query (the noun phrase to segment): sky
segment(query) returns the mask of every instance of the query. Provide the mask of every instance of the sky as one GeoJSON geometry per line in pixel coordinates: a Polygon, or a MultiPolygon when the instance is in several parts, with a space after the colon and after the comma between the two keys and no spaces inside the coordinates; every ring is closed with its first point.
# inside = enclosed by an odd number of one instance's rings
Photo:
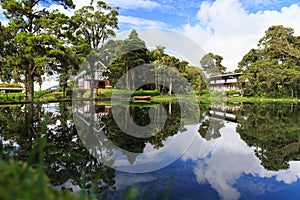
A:
{"type": "MultiPolygon", "coordinates": [[[[300,0],[183,0],[106,0],[105,2],[113,7],[119,6],[119,28],[118,33],[135,29],[140,29],[152,27],[165,29],[175,31],[188,37],[202,47],[206,53],[210,52],[220,55],[224,58],[223,65],[227,67],[230,72],[236,69],[243,56],[252,48],[256,48],[258,40],[263,37],[265,31],[272,25],[281,25],[295,29],[295,35],[300,35],[300,0]]],[[[89,1],[73,0],[77,9],[89,3],[89,1]]],[[[73,12],[65,10],[57,5],[50,5],[52,9],[57,8],[70,16],[73,12]]],[[[1,8],[0,9],[0,20],[4,21],[1,8]]]]}

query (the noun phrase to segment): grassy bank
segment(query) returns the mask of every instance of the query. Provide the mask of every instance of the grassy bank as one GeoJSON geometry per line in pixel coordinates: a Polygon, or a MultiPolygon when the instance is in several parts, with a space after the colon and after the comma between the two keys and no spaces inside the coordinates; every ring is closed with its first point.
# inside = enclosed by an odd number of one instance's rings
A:
{"type": "MultiPolygon", "coordinates": [[[[201,91],[199,97],[199,93],[200,92],[196,91],[190,95],[161,95],[158,90],[149,91],[151,90],[128,91],[106,89],[99,89],[93,98],[101,102],[101,101],[105,101],[110,102],[111,97],[113,94],[117,96],[119,95],[134,96],[151,96],[151,102],[164,102],[177,101],[178,99],[185,100],[193,100],[194,97],[199,101],[203,103],[211,103],[234,102],[284,102],[289,103],[287,102],[295,103],[300,102],[300,99],[294,98],[278,98],[256,97],[243,97],[239,95],[235,92],[229,91],[225,96],[220,92],[212,92],[205,90],[201,91]]],[[[38,103],[58,102],[63,101],[68,101],[72,100],[72,96],[67,96],[60,92],[55,92],[39,91],[35,93],[33,102],[38,103]]],[[[27,103],[24,93],[6,94],[0,93],[0,104],[26,103],[27,103]]],[[[82,98],[88,100],[90,95],[90,91],[86,91],[82,96],[78,95],[79,100],[82,98]]]]}
{"type": "Polygon", "coordinates": [[[300,102],[300,99],[292,98],[274,98],[256,97],[225,97],[225,100],[228,102],[250,102],[248,103],[255,102],[275,102],[292,103],[296,103],[300,102]]]}
{"type": "MultiPolygon", "coordinates": [[[[71,97],[66,96],[61,92],[52,92],[52,93],[45,91],[37,91],[39,92],[35,92],[33,102],[38,103],[56,102],[59,101],[66,101],[71,99],[71,97]]],[[[14,93],[8,94],[0,93],[0,104],[5,104],[24,103],[31,103],[27,101],[24,93],[14,93]]]]}

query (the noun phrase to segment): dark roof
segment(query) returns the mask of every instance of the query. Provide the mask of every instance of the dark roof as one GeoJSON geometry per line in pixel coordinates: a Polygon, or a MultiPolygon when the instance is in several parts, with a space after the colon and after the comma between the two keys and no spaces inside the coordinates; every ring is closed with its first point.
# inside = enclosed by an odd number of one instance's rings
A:
{"type": "Polygon", "coordinates": [[[244,73],[232,73],[230,74],[222,74],[210,77],[211,78],[215,78],[227,76],[232,76],[241,75],[244,73]]]}

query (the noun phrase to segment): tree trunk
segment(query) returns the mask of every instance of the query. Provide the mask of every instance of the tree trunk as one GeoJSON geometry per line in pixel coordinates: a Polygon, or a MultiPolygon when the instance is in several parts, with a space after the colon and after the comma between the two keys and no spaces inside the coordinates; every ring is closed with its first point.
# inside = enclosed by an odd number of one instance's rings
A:
{"type": "MultiPolygon", "coordinates": [[[[201,78],[199,78],[199,83],[198,88],[199,92],[199,96],[200,98],[201,90],[201,78]]],[[[201,76],[200,74],[199,76],[201,76]]]]}
{"type": "Polygon", "coordinates": [[[173,82],[172,84],[172,79],[170,79],[169,86],[169,95],[172,95],[172,88],[173,82]]]}
{"type": "Polygon", "coordinates": [[[26,87],[27,91],[27,101],[32,102],[34,98],[34,79],[33,74],[29,73],[27,75],[27,89],[26,87]]]}
{"type": "Polygon", "coordinates": [[[65,87],[66,88],[64,84],[62,87],[63,98],[67,97],[66,96],[66,95],[65,89],[66,91],[65,87]]]}
{"type": "Polygon", "coordinates": [[[171,116],[172,113],[172,104],[173,103],[169,102],[169,110],[168,111],[171,116]]]}
{"type": "Polygon", "coordinates": [[[25,88],[25,97],[27,101],[28,98],[28,90],[29,92],[28,85],[28,78],[29,70],[27,69],[25,73],[25,78],[24,82],[25,88]]]}
{"type": "Polygon", "coordinates": [[[126,70],[125,68],[126,78],[126,88],[124,89],[129,90],[130,90],[129,81],[129,75],[128,71],[129,69],[127,63],[126,66],[126,70]]]}
{"type": "Polygon", "coordinates": [[[136,88],[135,87],[135,81],[134,83],[135,77],[135,71],[133,70],[131,70],[131,76],[132,86],[132,90],[138,89],[136,88]]]}
{"type": "Polygon", "coordinates": [[[33,104],[27,104],[25,107],[26,111],[27,111],[26,115],[27,127],[27,133],[29,137],[33,137],[37,136],[37,132],[33,122],[34,114],[33,104]]]}
{"type": "Polygon", "coordinates": [[[94,78],[95,80],[94,75],[95,77],[94,73],[94,69],[91,69],[91,74],[90,89],[90,98],[94,98],[94,81],[95,83],[94,78]]]}

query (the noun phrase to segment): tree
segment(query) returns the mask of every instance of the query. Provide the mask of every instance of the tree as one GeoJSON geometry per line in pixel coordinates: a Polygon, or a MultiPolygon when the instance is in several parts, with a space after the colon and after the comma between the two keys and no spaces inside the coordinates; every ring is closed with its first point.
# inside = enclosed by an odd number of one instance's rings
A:
{"type": "Polygon", "coordinates": [[[275,103],[266,103],[262,104],[258,103],[250,104],[244,104],[237,116],[238,125],[236,130],[249,147],[253,148],[256,156],[261,160],[261,164],[268,170],[277,171],[283,169],[289,169],[289,161],[296,161],[300,160],[300,153],[299,134],[300,129],[298,125],[299,105],[295,104],[275,103]]]}
{"type": "Polygon", "coordinates": [[[53,11],[46,17],[39,19],[40,23],[42,25],[44,33],[51,36],[56,36],[59,40],[64,41],[64,54],[58,57],[59,61],[55,67],[56,68],[49,68],[43,73],[47,73],[48,75],[52,75],[56,73],[59,75],[59,84],[62,89],[63,95],[65,95],[65,91],[68,85],[69,79],[76,75],[76,73],[79,69],[79,65],[83,62],[87,55],[90,51],[89,45],[87,45],[85,41],[81,38],[77,37],[73,34],[74,26],[74,22],[69,17],[64,14],[57,11],[53,11]]]}
{"type": "MultiPolygon", "coordinates": [[[[138,37],[138,33],[133,29],[126,40],[117,42],[120,46],[119,47],[114,45],[108,50],[114,53],[117,58],[112,58],[111,62],[107,69],[106,75],[110,78],[112,85],[115,85],[122,76],[126,74],[126,83],[127,89],[137,89],[134,82],[136,74],[131,71],[130,70],[136,67],[144,64],[149,63],[148,53],[148,49],[146,47],[145,42],[138,37]]],[[[106,45],[105,47],[110,47],[106,45]]]]}
{"type": "Polygon", "coordinates": [[[194,90],[196,90],[200,91],[207,88],[207,86],[205,78],[204,78],[205,76],[199,67],[189,66],[187,66],[185,71],[186,75],[186,77],[188,81],[191,85],[194,90]]]}
{"type": "Polygon", "coordinates": [[[239,72],[243,72],[243,75],[239,78],[240,84],[242,87],[244,95],[252,96],[287,97],[297,97],[297,95],[300,91],[299,82],[300,78],[299,74],[300,70],[300,49],[299,37],[293,36],[293,29],[280,26],[272,26],[265,32],[265,36],[259,40],[257,49],[251,49],[243,58],[239,64],[239,72]]]}
{"type": "Polygon", "coordinates": [[[87,43],[91,49],[98,49],[103,44],[105,40],[116,35],[114,30],[118,29],[118,17],[117,19],[118,13],[117,8],[112,9],[112,7],[108,6],[105,2],[101,1],[97,1],[97,7],[92,6],[85,6],[75,12],[74,16],[72,16],[72,21],[73,19],[74,25],[75,35],[84,39],[87,43]]]}
{"type": "MultiPolygon", "coordinates": [[[[104,1],[98,1],[96,9],[93,5],[83,7],[75,12],[74,16],[72,18],[74,25],[73,30],[75,30],[75,35],[80,38],[84,40],[91,50],[97,51],[103,44],[105,40],[116,35],[114,30],[118,29],[118,17],[117,19],[118,13],[117,8],[112,9],[112,7],[108,6],[104,1]]],[[[101,62],[101,56],[95,52],[91,52],[92,56],[91,54],[86,60],[86,64],[85,65],[89,71],[91,76],[91,90],[90,97],[93,98],[94,92],[94,78],[95,64],[97,64],[97,60],[101,62]]]]}
{"type": "Polygon", "coordinates": [[[7,48],[5,44],[6,39],[5,37],[6,27],[1,24],[1,21],[0,24],[0,50],[1,48],[0,57],[0,64],[1,68],[0,69],[0,79],[3,83],[4,82],[11,79],[10,73],[7,72],[9,71],[5,68],[3,60],[5,56],[6,48],[7,48]]]}
{"type": "Polygon", "coordinates": [[[289,60],[295,62],[296,66],[300,64],[299,58],[300,56],[300,50],[297,46],[298,44],[296,43],[297,37],[294,37],[294,31],[292,28],[284,27],[281,25],[279,26],[272,26],[265,32],[265,36],[259,40],[258,45],[259,49],[262,50],[265,55],[266,55],[264,59],[277,59],[277,60],[282,62],[286,60],[289,60]]]}
{"type": "Polygon", "coordinates": [[[33,100],[34,90],[33,84],[36,78],[43,74],[45,67],[54,68],[59,61],[58,57],[64,56],[65,48],[64,43],[55,36],[43,33],[43,25],[39,19],[45,19],[49,16],[49,12],[45,9],[40,9],[39,5],[43,3],[49,3],[49,2],[61,4],[66,8],[74,8],[72,0],[53,0],[49,1],[39,0],[29,0],[27,1],[23,0],[19,1],[11,0],[2,0],[1,5],[4,10],[5,17],[10,20],[9,26],[8,28],[13,36],[9,42],[13,44],[14,49],[6,55],[4,59],[6,66],[12,69],[17,69],[18,73],[23,76],[27,98],[28,102],[33,100]]]}
{"type": "Polygon", "coordinates": [[[212,53],[208,53],[201,58],[200,63],[204,71],[207,75],[211,75],[212,76],[225,73],[225,72],[227,68],[222,65],[221,63],[223,59],[223,57],[218,55],[216,55],[212,53]]]}

